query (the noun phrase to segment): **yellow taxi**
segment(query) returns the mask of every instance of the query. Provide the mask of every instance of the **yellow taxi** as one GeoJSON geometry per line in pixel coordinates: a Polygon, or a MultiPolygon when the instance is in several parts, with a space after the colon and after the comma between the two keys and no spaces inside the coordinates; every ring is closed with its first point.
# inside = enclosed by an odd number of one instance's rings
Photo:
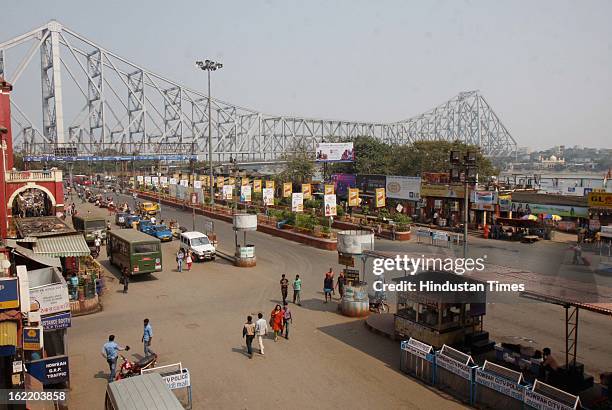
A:
{"type": "Polygon", "coordinates": [[[140,204],[140,209],[141,213],[151,215],[155,215],[159,210],[159,205],[156,203],[148,202],[144,202],[140,204]]]}

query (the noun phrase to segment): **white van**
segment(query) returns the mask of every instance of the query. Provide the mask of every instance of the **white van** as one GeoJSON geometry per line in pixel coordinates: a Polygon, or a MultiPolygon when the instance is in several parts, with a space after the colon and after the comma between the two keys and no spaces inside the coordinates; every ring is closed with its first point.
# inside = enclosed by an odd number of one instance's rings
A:
{"type": "Polygon", "coordinates": [[[214,260],[216,255],[216,251],[214,246],[209,239],[208,236],[200,232],[192,231],[180,233],[180,248],[185,251],[190,250],[192,253],[194,260],[203,260],[207,259],[214,260]]]}

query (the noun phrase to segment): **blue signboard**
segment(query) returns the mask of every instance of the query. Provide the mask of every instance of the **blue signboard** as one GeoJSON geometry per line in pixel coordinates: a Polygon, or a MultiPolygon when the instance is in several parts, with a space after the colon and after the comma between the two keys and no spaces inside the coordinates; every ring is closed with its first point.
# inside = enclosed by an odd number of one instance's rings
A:
{"type": "Polygon", "coordinates": [[[32,162],[50,162],[59,161],[63,162],[70,161],[89,161],[93,162],[102,161],[132,161],[155,160],[178,161],[193,160],[197,160],[199,156],[188,154],[184,155],[180,154],[164,155],[153,155],[119,156],[94,156],[90,155],[84,156],[58,156],[52,155],[30,156],[25,156],[23,161],[32,162]]]}
{"type": "Polygon", "coordinates": [[[69,363],[68,356],[54,356],[56,357],[47,358],[30,362],[26,364],[27,372],[45,385],[67,382],[69,379],[69,363]]]}
{"type": "Polygon", "coordinates": [[[41,342],[41,337],[42,329],[40,328],[25,327],[23,330],[23,350],[31,350],[36,351],[42,349],[41,342]]]}
{"type": "Polygon", "coordinates": [[[0,278],[0,309],[11,309],[19,307],[19,297],[18,282],[18,278],[14,277],[15,278],[0,278]]]}
{"type": "Polygon", "coordinates": [[[63,329],[71,327],[71,312],[67,311],[69,312],[64,312],[57,314],[46,316],[41,318],[42,325],[45,330],[52,330],[63,329]]]}

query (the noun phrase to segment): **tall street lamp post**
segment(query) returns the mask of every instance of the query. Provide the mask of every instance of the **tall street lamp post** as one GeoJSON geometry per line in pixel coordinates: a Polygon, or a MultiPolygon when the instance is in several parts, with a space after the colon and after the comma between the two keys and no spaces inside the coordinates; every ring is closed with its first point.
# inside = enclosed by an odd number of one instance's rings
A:
{"type": "Polygon", "coordinates": [[[213,181],[214,177],[213,168],[213,164],[212,133],[211,100],[211,87],[210,72],[221,68],[224,66],[220,63],[209,60],[205,60],[204,62],[200,61],[196,61],[196,65],[202,70],[207,71],[208,83],[208,134],[209,168],[210,199],[212,205],[214,205],[214,185],[213,181]]]}
{"type": "Polygon", "coordinates": [[[471,150],[462,158],[460,151],[451,151],[450,156],[451,169],[450,170],[451,182],[464,182],[464,207],[463,224],[464,222],[463,255],[464,259],[467,258],[468,250],[468,223],[469,201],[469,184],[476,184],[478,177],[478,172],[476,164],[476,152],[471,150]]]}

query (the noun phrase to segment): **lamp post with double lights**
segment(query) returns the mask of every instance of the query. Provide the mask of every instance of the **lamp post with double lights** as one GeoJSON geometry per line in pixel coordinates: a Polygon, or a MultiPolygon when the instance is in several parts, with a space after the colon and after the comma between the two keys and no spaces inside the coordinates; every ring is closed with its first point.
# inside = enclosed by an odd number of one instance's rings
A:
{"type": "Polygon", "coordinates": [[[210,197],[211,205],[214,205],[214,186],[213,181],[214,177],[213,168],[213,162],[212,154],[213,156],[212,141],[212,128],[211,105],[211,77],[210,75],[211,71],[215,71],[222,68],[224,66],[220,63],[209,60],[205,60],[204,62],[200,61],[196,61],[196,65],[202,70],[207,71],[208,83],[208,140],[209,162],[210,167],[209,172],[210,193],[210,197]]]}
{"type": "Polygon", "coordinates": [[[451,182],[464,182],[464,213],[463,217],[464,229],[463,257],[467,259],[468,247],[468,229],[469,195],[469,184],[475,184],[478,179],[478,170],[476,164],[476,151],[468,150],[466,155],[463,158],[460,151],[451,151],[450,158],[451,169],[450,170],[451,182]]]}

